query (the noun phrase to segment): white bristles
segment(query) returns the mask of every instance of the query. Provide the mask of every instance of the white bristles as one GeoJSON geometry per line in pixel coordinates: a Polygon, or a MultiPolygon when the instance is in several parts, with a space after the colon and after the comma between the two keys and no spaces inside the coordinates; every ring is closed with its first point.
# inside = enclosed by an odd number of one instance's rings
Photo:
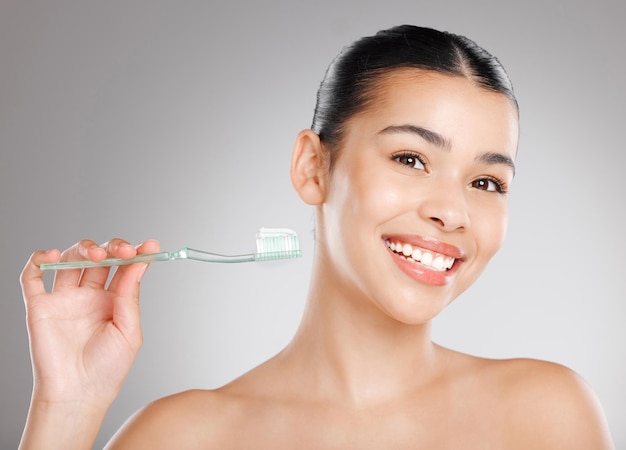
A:
{"type": "Polygon", "coordinates": [[[257,232],[256,241],[257,247],[255,257],[255,261],[272,260],[279,259],[296,258],[301,256],[301,251],[299,245],[298,235],[292,230],[283,228],[262,228],[257,232]]]}

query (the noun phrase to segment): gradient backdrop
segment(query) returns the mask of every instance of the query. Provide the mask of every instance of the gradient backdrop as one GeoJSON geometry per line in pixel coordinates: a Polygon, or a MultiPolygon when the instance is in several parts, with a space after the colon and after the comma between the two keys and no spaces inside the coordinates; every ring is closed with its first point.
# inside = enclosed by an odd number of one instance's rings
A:
{"type": "Polygon", "coordinates": [[[2,259],[0,317],[0,449],[16,448],[25,419],[31,388],[31,371],[18,274],[34,249],[68,246],[86,236],[102,242],[117,235],[135,242],[157,237],[168,251],[187,245],[222,252],[244,252],[253,248],[255,230],[261,226],[292,227],[300,233],[305,254],[302,260],[233,266],[208,265],[184,261],[154,265],[145,278],[142,297],[145,344],[122,391],[104,423],[96,447],[100,448],[131,413],[152,399],[189,388],[215,388],[276,353],[287,343],[300,321],[312,254],[312,210],[301,202],[291,188],[287,169],[296,132],[309,126],[317,88],[328,63],[343,46],[354,39],[392,25],[414,23],[466,34],[500,57],[513,79],[521,108],[522,132],[517,175],[511,196],[511,222],[506,243],[479,282],[434,322],[434,339],[441,344],[484,357],[529,357],[553,360],[574,368],[593,385],[605,408],[618,448],[626,448],[626,303],[623,257],[626,250],[624,193],[626,98],[624,80],[626,32],[622,0],[438,1],[185,1],[163,0],[120,1],[0,0],[0,254],[2,259]]]}

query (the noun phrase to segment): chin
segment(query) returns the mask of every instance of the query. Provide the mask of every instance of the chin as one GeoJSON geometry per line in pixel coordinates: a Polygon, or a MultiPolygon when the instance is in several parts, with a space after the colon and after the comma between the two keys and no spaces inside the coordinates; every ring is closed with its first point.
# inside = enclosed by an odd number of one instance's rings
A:
{"type": "Polygon", "coordinates": [[[385,313],[393,320],[401,324],[413,326],[425,325],[428,324],[446,308],[451,303],[453,299],[449,298],[434,298],[431,296],[422,295],[419,299],[413,299],[407,298],[403,301],[398,296],[389,307],[385,309],[385,313]]]}

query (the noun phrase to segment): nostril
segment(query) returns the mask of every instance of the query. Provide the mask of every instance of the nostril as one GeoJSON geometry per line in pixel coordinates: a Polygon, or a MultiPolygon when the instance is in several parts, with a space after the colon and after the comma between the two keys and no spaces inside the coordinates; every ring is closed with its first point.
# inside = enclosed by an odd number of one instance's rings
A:
{"type": "Polygon", "coordinates": [[[419,204],[419,214],[425,222],[431,223],[435,227],[442,230],[451,231],[468,227],[470,224],[469,208],[464,197],[451,194],[443,196],[434,196],[430,199],[419,204]]]}
{"type": "Polygon", "coordinates": [[[442,226],[445,226],[444,221],[436,217],[430,217],[431,220],[442,226]]]}

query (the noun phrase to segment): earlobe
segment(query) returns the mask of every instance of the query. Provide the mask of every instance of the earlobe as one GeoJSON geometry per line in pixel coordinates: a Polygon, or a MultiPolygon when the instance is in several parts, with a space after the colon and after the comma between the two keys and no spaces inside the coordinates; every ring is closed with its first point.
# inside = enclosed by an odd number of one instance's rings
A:
{"type": "Polygon", "coordinates": [[[307,129],[300,132],[297,136],[292,155],[291,168],[291,181],[298,194],[305,203],[312,205],[320,205],[325,200],[325,191],[327,167],[326,163],[326,159],[319,136],[311,130],[307,129]]]}

